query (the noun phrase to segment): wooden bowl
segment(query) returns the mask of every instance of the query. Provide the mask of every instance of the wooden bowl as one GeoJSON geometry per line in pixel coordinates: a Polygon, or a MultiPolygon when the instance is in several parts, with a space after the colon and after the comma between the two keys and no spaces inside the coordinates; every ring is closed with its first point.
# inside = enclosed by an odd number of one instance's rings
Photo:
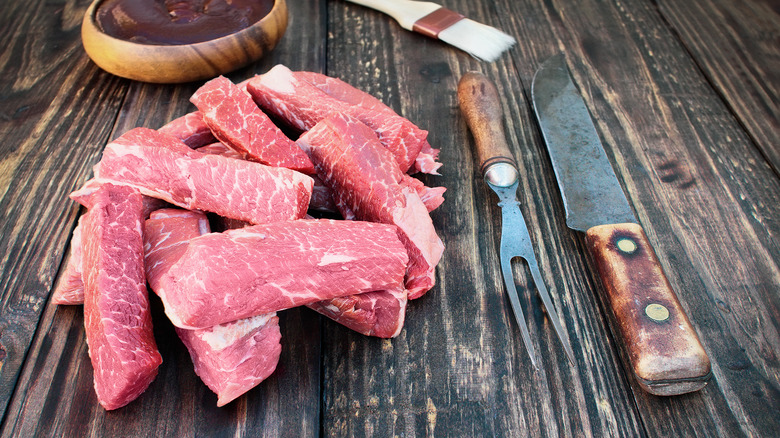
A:
{"type": "Polygon", "coordinates": [[[288,24],[288,12],[285,0],[276,0],[270,12],[252,26],[223,37],[199,43],[180,45],[156,45],[136,43],[112,37],[104,33],[97,24],[96,17],[97,8],[103,0],[95,0],[86,11],[82,25],[82,40],[85,51],[92,60],[103,69],[113,74],[126,78],[145,82],[160,83],[182,83],[210,78],[238,69],[255,61],[274,48],[285,32],[288,24]]]}

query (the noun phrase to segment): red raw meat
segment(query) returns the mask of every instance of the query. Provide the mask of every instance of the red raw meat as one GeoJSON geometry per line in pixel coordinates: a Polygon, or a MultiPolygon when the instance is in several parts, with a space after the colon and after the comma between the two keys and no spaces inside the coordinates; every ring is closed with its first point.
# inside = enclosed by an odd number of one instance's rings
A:
{"type": "Polygon", "coordinates": [[[402,184],[404,175],[395,164],[388,151],[382,147],[371,129],[356,119],[346,114],[333,113],[299,138],[298,142],[315,164],[318,176],[332,189],[337,207],[346,204],[357,219],[397,225],[399,234],[409,253],[410,261],[405,284],[411,300],[420,297],[435,284],[435,270],[443,251],[443,245],[436,233],[427,210],[415,189],[402,184]]]}
{"type": "MultiPolygon", "coordinates": [[[[275,312],[203,329],[191,330],[176,328],[178,335],[190,353],[196,372],[207,386],[218,395],[217,406],[223,406],[251,389],[267,378],[276,368],[281,351],[279,322],[275,312]]],[[[147,280],[153,289],[158,285],[157,279],[181,257],[191,239],[210,232],[208,219],[204,213],[177,209],[164,209],[154,212],[146,222],[145,243],[145,253],[147,280]]]]}
{"type": "Polygon", "coordinates": [[[435,187],[431,188],[426,186],[419,180],[408,175],[404,174],[400,185],[406,186],[416,191],[425,205],[428,212],[431,212],[440,206],[444,201],[443,195],[446,190],[446,187],[435,187]]]}
{"type": "Polygon", "coordinates": [[[403,286],[387,290],[368,292],[320,301],[306,306],[351,329],[368,336],[374,336],[384,338],[391,338],[397,336],[403,328],[407,304],[407,292],[403,286]]]}
{"type": "MultiPolygon", "coordinates": [[[[347,327],[365,335],[389,338],[397,336],[403,327],[407,305],[407,292],[401,284],[392,290],[375,291],[334,298],[313,303],[307,306],[347,327]]],[[[234,229],[243,228],[246,224],[237,224],[223,221],[224,229],[234,229]]]]}
{"type": "Polygon", "coordinates": [[[259,106],[295,127],[304,131],[310,129],[318,122],[334,112],[344,112],[360,120],[374,130],[380,141],[392,154],[400,169],[405,172],[413,165],[427,137],[427,131],[422,130],[406,119],[397,115],[394,117],[385,110],[373,111],[332,97],[308,82],[296,78],[288,68],[282,65],[277,65],[265,74],[257,76],[249,81],[247,89],[259,106]]]}
{"type": "Polygon", "coordinates": [[[231,321],[352,294],[394,288],[402,283],[408,260],[405,248],[399,240],[394,226],[354,221],[298,220],[257,225],[200,236],[191,240],[183,256],[159,279],[156,291],[163,301],[167,315],[174,325],[184,328],[204,328],[231,321]]]}
{"type": "Polygon", "coordinates": [[[242,155],[238,152],[230,148],[221,142],[218,141],[196,149],[198,152],[206,154],[220,155],[226,157],[236,159],[244,159],[242,155]]]}
{"type": "Polygon", "coordinates": [[[320,73],[307,71],[296,71],[292,73],[295,78],[310,83],[328,95],[343,102],[360,107],[367,111],[384,113],[392,117],[399,116],[394,110],[370,94],[363,91],[337,78],[328,76],[320,73]]]}
{"type": "MultiPolygon", "coordinates": [[[[316,174],[312,174],[313,183],[312,192],[310,203],[308,208],[316,211],[331,212],[337,213],[338,210],[333,201],[330,190],[327,186],[325,186],[316,174]]],[[[197,149],[198,152],[209,154],[220,155],[226,157],[238,159],[243,159],[237,152],[229,148],[219,141],[202,147],[197,149]]]]}
{"type": "MultiPolygon", "coordinates": [[[[330,77],[316,72],[298,71],[292,73],[297,79],[308,82],[334,98],[359,107],[370,112],[384,113],[391,117],[398,117],[397,113],[378,99],[367,93],[337,78],[330,77]]],[[[438,175],[438,170],[443,164],[437,161],[439,150],[432,148],[426,139],[422,144],[421,149],[409,173],[419,172],[438,175]]]]}
{"type": "Polygon", "coordinates": [[[94,384],[98,400],[105,409],[112,410],[124,406],[139,396],[156,377],[158,368],[162,361],[154,340],[143,263],[143,197],[138,191],[128,187],[105,184],[93,194],[92,207],[88,212],[82,230],[86,238],[83,247],[83,275],[85,290],[84,316],[89,355],[93,366],[94,384]]]}
{"type": "Polygon", "coordinates": [[[203,119],[202,112],[196,111],[173,120],[157,130],[180,140],[191,148],[195,149],[214,142],[215,138],[210,129],[203,119]]]}
{"type": "Polygon", "coordinates": [[[178,140],[154,130],[135,127],[106,146],[101,161],[94,167],[95,181],[129,185],[137,188],[145,195],[165,200],[180,207],[213,212],[222,216],[254,223],[260,223],[301,218],[305,215],[310,199],[313,182],[310,177],[288,169],[267,166],[257,163],[201,153],[190,149],[178,140]]]}
{"type": "Polygon", "coordinates": [[[260,110],[249,95],[222,75],[205,84],[194,93],[190,100],[203,113],[203,119],[217,139],[238,152],[247,159],[269,165],[288,168],[306,173],[313,173],[313,166],[308,158],[293,141],[286,137],[282,131],[260,110]]]}
{"type": "Polygon", "coordinates": [[[279,320],[275,313],[271,313],[222,324],[207,329],[191,330],[176,328],[177,333],[191,355],[196,373],[210,389],[218,395],[217,406],[223,406],[250,390],[271,375],[276,368],[281,351],[279,320]]]}
{"type": "Polygon", "coordinates": [[[64,273],[62,274],[60,282],[52,294],[52,303],[60,305],[79,305],[84,303],[84,286],[82,278],[82,242],[81,238],[84,216],[79,217],[78,223],[73,232],[70,245],[70,257],[64,273]]]}

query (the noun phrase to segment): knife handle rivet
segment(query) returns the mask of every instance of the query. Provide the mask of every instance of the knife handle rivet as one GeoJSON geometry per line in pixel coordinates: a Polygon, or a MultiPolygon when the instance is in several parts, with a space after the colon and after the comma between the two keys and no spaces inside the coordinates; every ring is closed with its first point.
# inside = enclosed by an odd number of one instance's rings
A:
{"type": "Polygon", "coordinates": [[[653,320],[657,322],[662,322],[668,319],[670,314],[668,309],[664,306],[657,303],[653,303],[646,306],[645,311],[646,315],[653,320]]]}
{"type": "Polygon", "coordinates": [[[636,242],[629,238],[623,237],[616,241],[617,249],[626,254],[631,254],[636,251],[638,247],[636,242]]]}

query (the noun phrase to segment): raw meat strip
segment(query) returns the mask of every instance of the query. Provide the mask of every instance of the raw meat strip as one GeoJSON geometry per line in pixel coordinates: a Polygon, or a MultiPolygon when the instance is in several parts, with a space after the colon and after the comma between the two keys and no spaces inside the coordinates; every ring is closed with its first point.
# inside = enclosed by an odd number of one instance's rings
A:
{"type": "Polygon", "coordinates": [[[431,188],[426,186],[419,180],[404,173],[401,183],[401,185],[410,187],[416,191],[425,205],[428,212],[431,212],[440,206],[444,201],[443,193],[446,191],[446,187],[435,187],[431,188]]]}
{"type": "MultiPolygon", "coordinates": [[[[104,183],[92,178],[85,182],[83,186],[69,195],[70,198],[87,208],[91,208],[92,194],[98,190],[104,183]]],[[[143,215],[145,219],[154,211],[164,207],[168,204],[163,200],[147,196],[143,196],[143,215]]]]}
{"type": "Polygon", "coordinates": [[[203,115],[203,119],[217,139],[240,153],[247,159],[269,165],[288,168],[306,173],[313,173],[313,166],[308,158],[257,106],[249,95],[222,75],[204,84],[190,99],[203,115]]]}
{"type": "Polygon", "coordinates": [[[436,233],[426,208],[415,189],[401,184],[404,175],[394,163],[388,151],[381,147],[371,129],[356,119],[346,114],[333,113],[299,138],[298,142],[315,164],[318,176],[329,186],[334,194],[336,205],[347,205],[355,215],[357,219],[397,225],[399,236],[407,247],[410,259],[405,285],[409,292],[409,299],[416,299],[435,285],[435,270],[443,251],[443,245],[436,233]]]}
{"type": "Polygon", "coordinates": [[[191,148],[195,149],[214,142],[215,138],[210,129],[203,119],[202,113],[198,111],[187,114],[172,121],[161,127],[158,131],[174,137],[180,140],[191,148]]]}
{"type": "Polygon", "coordinates": [[[198,152],[208,154],[219,155],[230,158],[237,159],[244,159],[242,155],[238,152],[230,148],[221,142],[218,141],[196,149],[198,152]]]}
{"type": "Polygon", "coordinates": [[[98,400],[105,409],[112,410],[124,406],[139,396],[149,385],[157,375],[157,370],[162,361],[154,340],[143,263],[143,203],[141,194],[132,188],[105,184],[93,194],[93,206],[87,214],[82,232],[89,239],[84,239],[83,252],[83,275],[85,290],[84,315],[88,349],[93,368],[95,389],[98,400]]]}
{"type": "Polygon", "coordinates": [[[408,260],[405,248],[399,240],[394,226],[354,221],[312,220],[297,220],[258,225],[200,236],[191,240],[184,255],[161,277],[155,290],[164,303],[166,313],[175,325],[182,328],[203,328],[243,318],[272,312],[346,295],[393,288],[402,283],[408,260]]]}
{"type": "Polygon", "coordinates": [[[364,335],[385,338],[391,338],[397,336],[403,328],[407,304],[407,292],[404,287],[400,286],[389,290],[376,291],[336,298],[330,300],[320,301],[306,306],[330,318],[343,325],[364,335]]]}
{"type": "Polygon", "coordinates": [[[432,148],[430,144],[426,141],[422,146],[420,152],[416,158],[415,162],[412,168],[409,172],[412,173],[423,173],[436,175],[440,175],[438,170],[442,165],[442,163],[437,161],[440,150],[432,148]]]}
{"type": "MultiPolygon", "coordinates": [[[[296,78],[314,85],[325,93],[334,98],[370,111],[379,113],[383,112],[392,117],[398,117],[397,113],[378,99],[371,95],[339,79],[314,72],[298,71],[292,73],[296,78]]],[[[437,159],[440,150],[432,148],[426,139],[422,146],[413,166],[408,172],[412,173],[419,172],[438,175],[438,170],[442,165],[437,159]]]]}
{"type": "MultiPolygon", "coordinates": [[[[310,175],[313,180],[312,194],[308,208],[313,210],[327,212],[339,212],[333,201],[329,188],[323,184],[321,180],[315,175],[310,175]]],[[[241,155],[232,149],[229,148],[219,141],[197,149],[198,152],[209,154],[219,155],[236,159],[242,159],[241,155]]]]}
{"type": "Polygon", "coordinates": [[[247,89],[259,106],[295,127],[304,131],[310,129],[318,122],[333,112],[344,112],[360,120],[374,130],[380,141],[392,154],[401,170],[405,172],[411,167],[419,153],[427,136],[427,131],[422,130],[401,116],[391,117],[386,110],[373,111],[341,101],[328,95],[314,85],[296,78],[288,68],[282,65],[277,65],[265,74],[257,76],[249,81],[247,89]]]}
{"type": "Polygon", "coordinates": [[[192,359],[196,373],[210,389],[218,395],[217,406],[223,406],[255,387],[273,373],[277,366],[281,350],[279,320],[275,313],[270,313],[223,324],[206,329],[192,330],[176,328],[177,333],[189,352],[192,359]]]}
{"type": "Polygon", "coordinates": [[[204,213],[187,210],[169,208],[158,210],[152,213],[145,223],[144,247],[146,278],[152,290],[156,290],[158,286],[158,280],[163,273],[181,257],[191,239],[210,232],[210,227],[208,219],[204,213]]]}
{"type": "MultiPolygon", "coordinates": [[[[79,219],[72,236],[70,249],[71,253],[68,263],[59,284],[52,294],[53,303],[59,305],[80,305],[84,303],[84,286],[82,278],[82,246],[81,235],[83,214],[79,219]]],[[[89,180],[80,190],[70,195],[81,203],[91,204],[92,194],[102,185],[93,180],[89,180]]],[[[168,204],[161,200],[143,196],[143,217],[147,218],[152,211],[159,209],[168,204]]]]}
{"type": "MultiPolygon", "coordinates": [[[[390,290],[375,291],[335,298],[306,305],[312,309],[334,320],[347,327],[365,335],[389,338],[397,336],[403,327],[407,304],[407,291],[400,285],[390,290]]],[[[234,229],[241,228],[246,225],[239,224],[223,223],[226,229],[234,229]]]]}
{"type": "Polygon", "coordinates": [[[349,104],[357,106],[369,111],[384,113],[392,117],[399,116],[394,110],[370,94],[363,91],[337,78],[328,76],[320,73],[307,71],[296,71],[292,73],[295,78],[310,83],[328,95],[334,98],[349,104]]]}
{"type": "MultiPolygon", "coordinates": [[[[223,406],[259,384],[275,370],[281,351],[279,322],[274,312],[204,329],[192,330],[176,328],[178,335],[190,353],[196,372],[208,387],[218,395],[217,406],[223,406]]],[[[152,288],[156,287],[158,278],[182,256],[190,239],[210,232],[208,219],[204,213],[175,209],[163,209],[154,212],[146,222],[145,249],[147,279],[152,288]]]]}
{"type": "Polygon", "coordinates": [[[288,169],[271,167],[257,163],[201,153],[190,149],[178,140],[154,130],[143,128],[134,128],[107,145],[101,160],[94,168],[95,181],[135,186],[145,195],[162,199],[180,207],[213,212],[226,217],[243,220],[252,223],[262,223],[300,218],[305,214],[309,203],[313,182],[310,177],[288,169]]]}
{"type": "Polygon", "coordinates": [[[79,219],[72,235],[70,247],[70,258],[59,284],[52,294],[52,300],[54,304],[61,305],[79,305],[84,303],[84,286],[82,278],[82,242],[81,238],[84,216],[83,214],[79,219]]]}

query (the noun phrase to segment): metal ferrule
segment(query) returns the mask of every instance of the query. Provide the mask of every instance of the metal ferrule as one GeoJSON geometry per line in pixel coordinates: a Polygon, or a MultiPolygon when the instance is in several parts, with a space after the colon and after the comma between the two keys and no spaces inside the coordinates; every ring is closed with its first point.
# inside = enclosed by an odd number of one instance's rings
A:
{"type": "Polygon", "coordinates": [[[512,185],[518,178],[518,172],[515,166],[509,163],[503,162],[499,162],[488,167],[484,172],[484,179],[495,186],[502,187],[507,187],[512,185]]]}

